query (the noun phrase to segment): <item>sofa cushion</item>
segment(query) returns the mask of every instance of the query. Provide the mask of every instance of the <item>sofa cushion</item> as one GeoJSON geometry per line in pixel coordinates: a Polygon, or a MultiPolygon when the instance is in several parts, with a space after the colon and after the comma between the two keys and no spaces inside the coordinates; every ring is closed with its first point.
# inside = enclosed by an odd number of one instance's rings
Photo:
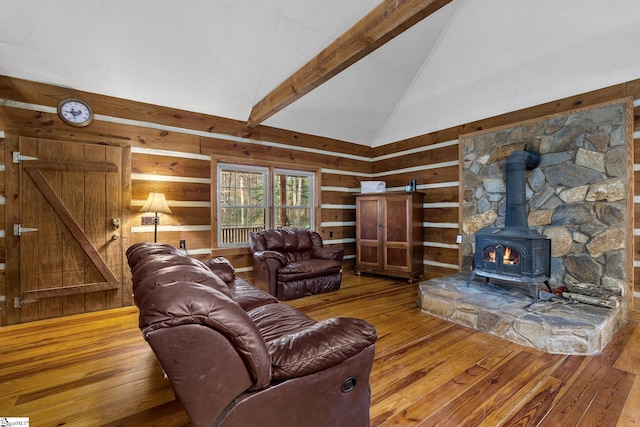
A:
{"type": "Polygon", "coordinates": [[[319,248],[323,247],[323,241],[320,235],[315,231],[310,231],[309,234],[312,244],[313,248],[319,248]]]}
{"type": "Polygon", "coordinates": [[[275,304],[264,305],[249,311],[247,313],[258,329],[263,338],[267,341],[278,338],[281,336],[303,329],[316,323],[313,319],[289,305],[279,303],[275,304]]]}
{"type": "Polygon", "coordinates": [[[271,360],[274,380],[284,380],[314,373],[338,364],[357,354],[374,343],[377,338],[376,332],[372,325],[362,319],[348,318],[333,318],[318,323],[301,330],[297,330],[267,342],[267,346],[271,360]]]}
{"type": "Polygon", "coordinates": [[[270,250],[288,253],[307,253],[317,246],[322,246],[322,241],[319,235],[315,232],[311,232],[307,230],[299,228],[282,228],[284,229],[267,230],[254,234],[251,240],[254,252],[265,250],[270,250]]]}
{"type": "Polygon", "coordinates": [[[295,299],[311,295],[338,290],[340,288],[341,280],[341,273],[334,274],[304,279],[282,282],[284,281],[278,281],[277,286],[277,291],[278,299],[283,301],[295,299]]]}
{"type": "Polygon", "coordinates": [[[312,251],[312,258],[317,258],[334,259],[342,263],[344,256],[344,247],[315,247],[312,251]]]}
{"type": "Polygon", "coordinates": [[[257,307],[267,304],[277,303],[278,300],[273,296],[255,287],[242,278],[238,278],[228,285],[230,290],[232,299],[238,303],[245,311],[249,311],[257,307]]]}
{"type": "MultiPolygon", "coordinates": [[[[155,287],[155,284],[147,282],[157,273],[159,269],[170,266],[191,266],[205,272],[210,271],[197,260],[177,254],[153,254],[138,261],[132,270],[132,284],[134,293],[138,299],[140,297],[141,287],[146,290],[155,287]]],[[[174,280],[180,280],[179,278],[174,280]]]]}
{"type": "Polygon", "coordinates": [[[134,277],[139,274],[143,274],[142,271],[144,270],[144,274],[148,274],[157,269],[170,265],[192,265],[208,270],[208,268],[200,261],[196,259],[178,254],[152,254],[138,261],[134,267],[131,270],[134,277]]]}
{"type": "Polygon", "coordinates": [[[282,234],[284,246],[279,249],[290,252],[310,251],[313,247],[308,231],[299,229],[281,229],[280,232],[282,234]]]}
{"type": "Polygon", "coordinates": [[[205,285],[217,290],[231,298],[231,292],[228,286],[219,277],[209,270],[195,265],[169,265],[158,269],[155,269],[151,272],[142,280],[136,280],[133,287],[136,303],[139,302],[143,294],[158,286],[177,281],[184,281],[193,282],[205,285]]]}
{"type": "Polygon", "coordinates": [[[273,250],[282,251],[284,247],[284,239],[282,233],[278,230],[268,230],[261,233],[261,237],[264,241],[265,245],[265,249],[269,250],[273,250]]]}
{"type": "Polygon", "coordinates": [[[235,270],[229,260],[223,257],[218,257],[210,259],[204,261],[204,264],[227,284],[232,283],[236,278],[235,274],[235,270]]]}
{"type": "Polygon", "coordinates": [[[283,266],[278,269],[278,281],[284,282],[334,274],[341,272],[342,265],[340,261],[333,259],[327,259],[313,258],[315,259],[310,259],[295,261],[283,266]]]}

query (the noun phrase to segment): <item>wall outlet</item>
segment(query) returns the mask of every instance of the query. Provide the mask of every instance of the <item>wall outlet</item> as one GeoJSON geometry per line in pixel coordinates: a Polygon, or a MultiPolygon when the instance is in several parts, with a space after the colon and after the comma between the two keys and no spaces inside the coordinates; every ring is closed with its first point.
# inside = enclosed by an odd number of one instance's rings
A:
{"type": "Polygon", "coordinates": [[[456,243],[458,244],[462,243],[462,235],[460,234],[459,233],[456,237],[456,243]]]}
{"type": "Polygon", "coordinates": [[[180,240],[179,243],[179,248],[182,249],[186,249],[186,240],[180,240]]]}

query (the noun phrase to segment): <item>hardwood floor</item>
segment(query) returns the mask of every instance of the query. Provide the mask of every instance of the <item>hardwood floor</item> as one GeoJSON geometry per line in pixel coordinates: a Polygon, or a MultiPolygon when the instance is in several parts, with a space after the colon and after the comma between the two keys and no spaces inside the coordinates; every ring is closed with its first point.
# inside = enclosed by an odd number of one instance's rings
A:
{"type": "MultiPolygon", "coordinates": [[[[633,325],[624,326],[602,353],[594,356],[572,356],[548,354],[422,314],[417,305],[417,286],[377,277],[357,277],[347,274],[340,291],[288,302],[318,320],[334,316],[363,317],[376,327],[379,335],[372,377],[371,426],[640,426],[640,328],[633,325]]],[[[190,426],[185,412],[174,398],[169,384],[137,327],[137,309],[125,308],[0,328],[0,417],[29,417],[32,426],[190,426]]]]}

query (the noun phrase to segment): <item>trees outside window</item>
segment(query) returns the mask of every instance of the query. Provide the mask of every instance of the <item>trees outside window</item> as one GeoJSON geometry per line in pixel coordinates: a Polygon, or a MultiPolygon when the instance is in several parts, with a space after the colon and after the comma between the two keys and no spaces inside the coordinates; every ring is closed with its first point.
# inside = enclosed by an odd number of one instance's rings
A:
{"type": "Polygon", "coordinates": [[[311,228],[313,207],[313,174],[299,171],[285,171],[276,169],[274,182],[275,206],[275,228],[282,228],[287,227],[296,228],[311,228]]]}
{"type": "Polygon", "coordinates": [[[313,172],[228,164],[218,164],[218,247],[248,245],[248,233],[272,228],[304,228],[311,229],[314,222],[314,211],[315,189],[313,172]],[[270,189],[269,183],[273,183],[270,189]]]}

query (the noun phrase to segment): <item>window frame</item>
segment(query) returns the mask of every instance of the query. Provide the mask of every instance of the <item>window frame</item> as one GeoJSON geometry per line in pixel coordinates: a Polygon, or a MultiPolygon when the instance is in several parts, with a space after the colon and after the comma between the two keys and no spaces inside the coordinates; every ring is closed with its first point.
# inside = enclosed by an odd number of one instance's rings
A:
{"type": "MultiPolygon", "coordinates": [[[[265,208],[265,225],[271,223],[271,214],[269,206],[269,199],[268,190],[270,186],[270,179],[269,168],[249,165],[241,165],[230,163],[218,163],[216,170],[216,195],[221,195],[221,185],[220,174],[224,171],[246,172],[253,173],[260,173],[263,175],[264,195],[264,205],[262,206],[244,205],[243,208],[265,208]]],[[[247,246],[243,243],[235,243],[221,244],[220,237],[222,234],[221,223],[217,222],[216,227],[217,243],[219,247],[238,247],[247,246]]],[[[218,196],[216,198],[216,213],[214,217],[219,218],[223,207],[218,196]]],[[[232,208],[241,205],[231,205],[232,208]]]]}
{"type": "Polygon", "coordinates": [[[288,168],[274,168],[273,171],[271,187],[273,194],[272,202],[273,201],[272,207],[273,212],[272,219],[269,223],[270,227],[274,227],[277,220],[277,209],[282,208],[287,208],[287,205],[280,205],[276,203],[275,196],[276,179],[278,175],[292,175],[305,177],[309,177],[310,180],[309,187],[312,192],[309,208],[310,212],[310,226],[314,228],[315,220],[315,211],[317,192],[315,189],[315,183],[316,173],[314,172],[299,170],[288,168]]]}
{"type": "Polygon", "coordinates": [[[265,225],[266,229],[272,228],[275,221],[275,200],[274,187],[275,171],[286,172],[293,174],[310,174],[312,181],[309,187],[313,190],[311,212],[311,228],[315,230],[319,229],[321,189],[321,168],[302,165],[296,165],[296,168],[284,167],[281,163],[224,157],[212,158],[211,169],[212,183],[211,187],[212,191],[211,200],[212,248],[228,249],[248,247],[248,243],[224,244],[220,241],[221,235],[221,225],[218,219],[221,207],[219,198],[220,190],[220,171],[229,169],[238,170],[266,170],[266,198],[267,210],[265,214],[268,219],[265,225]]]}

